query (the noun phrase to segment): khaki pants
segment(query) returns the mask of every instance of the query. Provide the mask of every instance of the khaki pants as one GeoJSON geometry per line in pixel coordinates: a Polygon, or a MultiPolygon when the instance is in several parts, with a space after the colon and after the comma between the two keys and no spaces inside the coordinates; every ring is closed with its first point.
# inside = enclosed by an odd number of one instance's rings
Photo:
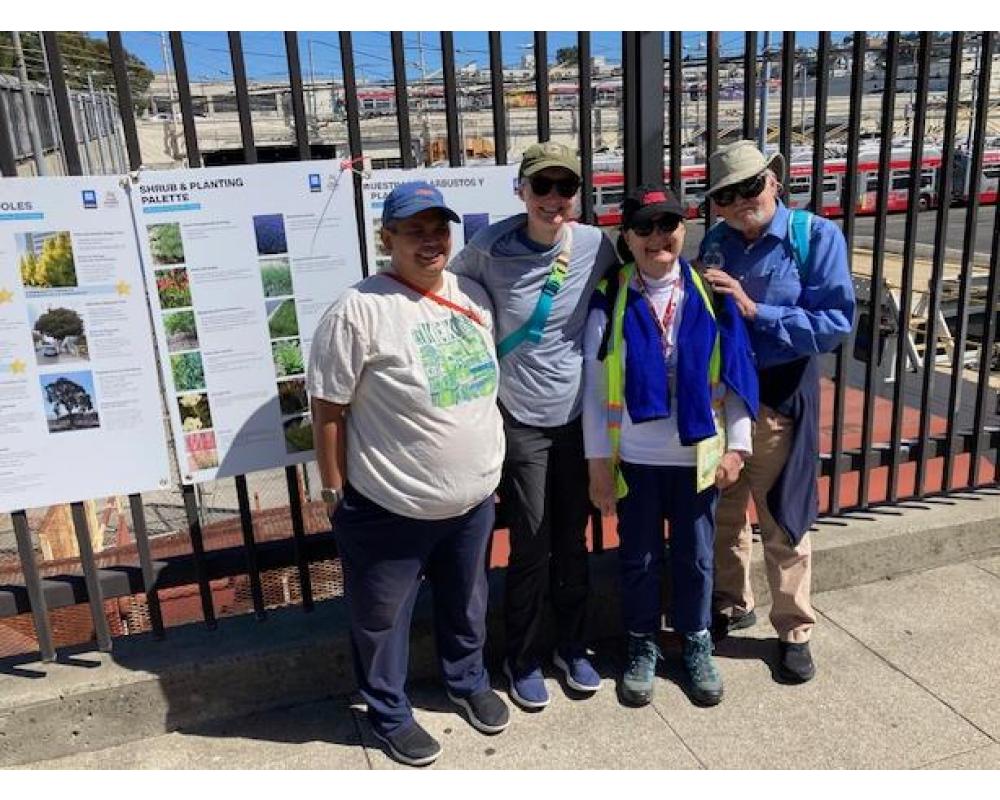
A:
{"type": "Polygon", "coordinates": [[[793,547],[787,535],[776,523],[767,508],[766,496],[780,474],[789,452],[793,430],[792,421],[761,404],[753,438],[753,455],[747,462],[738,481],[722,492],[716,513],[715,574],[713,604],[716,611],[730,617],[748,612],[754,607],[750,576],[752,537],[746,514],[748,498],[753,496],[761,530],[767,577],[772,596],[771,621],[781,641],[801,643],[808,641],[816,619],[810,601],[811,567],[811,544],[807,533],[797,547],[793,547]]]}

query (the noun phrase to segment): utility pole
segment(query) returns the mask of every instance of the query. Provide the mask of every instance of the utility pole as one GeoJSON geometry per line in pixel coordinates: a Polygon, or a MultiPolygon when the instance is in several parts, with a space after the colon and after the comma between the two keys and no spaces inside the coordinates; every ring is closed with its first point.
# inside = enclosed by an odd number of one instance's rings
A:
{"type": "MultiPolygon", "coordinates": [[[[807,74],[807,68],[804,52],[800,67],[802,74],[802,78],[800,110],[800,131],[803,141],[805,141],[806,113],[807,74]]],[[[788,157],[791,158],[791,153],[788,157]]]]}
{"type": "Polygon", "coordinates": [[[770,31],[765,31],[763,42],[763,63],[761,73],[758,132],[758,148],[763,154],[767,143],[768,99],[768,94],[770,78],[769,48],[770,44],[770,31]]]}
{"type": "MultiPolygon", "coordinates": [[[[49,123],[49,130],[53,133],[58,130],[57,117],[57,113],[55,108],[54,93],[52,86],[50,65],[46,49],[41,45],[42,37],[42,33],[40,30],[37,34],[43,61],[48,92],[47,99],[47,108],[49,123]]],[[[61,145],[55,149],[58,152],[63,175],[68,174],[65,155],[61,145]]]]}
{"type": "Polygon", "coordinates": [[[421,142],[423,153],[424,166],[430,166],[432,158],[431,149],[431,137],[426,103],[427,99],[426,70],[422,32],[417,32],[419,63],[421,74],[421,89],[420,102],[422,122],[421,135],[421,142]]]}
{"type": "Polygon", "coordinates": [[[982,47],[982,39],[980,35],[978,48],[974,57],[972,71],[970,77],[970,98],[968,114],[968,125],[966,143],[966,149],[970,151],[972,136],[974,119],[976,112],[976,102],[977,86],[978,68],[982,47]]]}
{"type": "Polygon", "coordinates": [[[26,117],[37,174],[42,176],[47,175],[48,171],[46,167],[44,154],[38,124],[34,102],[28,83],[28,76],[23,54],[19,31],[12,31],[12,35],[16,61],[18,66],[22,98],[25,107],[26,117]]]}
{"type": "Polygon", "coordinates": [[[174,160],[179,160],[179,153],[177,145],[177,135],[174,111],[174,82],[171,61],[169,54],[167,32],[161,30],[161,47],[169,101],[168,118],[165,122],[165,130],[169,126],[169,140],[170,154],[174,160]]]}

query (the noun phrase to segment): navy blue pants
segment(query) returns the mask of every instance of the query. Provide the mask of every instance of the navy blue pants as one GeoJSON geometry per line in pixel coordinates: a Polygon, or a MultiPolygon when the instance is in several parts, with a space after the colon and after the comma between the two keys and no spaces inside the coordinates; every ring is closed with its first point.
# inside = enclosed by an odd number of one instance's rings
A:
{"type": "Polygon", "coordinates": [[[397,515],[376,504],[347,485],[344,498],[331,517],[343,565],[345,592],[350,616],[352,652],[357,679],[373,725],[382,735],[394,733],[412,722],[412,708],[405,693],[411,617],[423,576],[430,581],[433,593],[436,642],[445,682],[452,695],[466,697],[489,688],[488,676],[483,663],[487,603],[486,552],[494,520],[494,501],[492,496],[459,517],[442,520],[419,520],[397,515]]]}
{"type": "Polygon", "coordinates": [[[691,633],[709,628],[711,617],[711,599],[713,579],[714,514],[718,493],[714,487],[697,494],[694,467],[647,466],[623,463],[622,468],[629,492],[617,505],[623,622],[627,631],[638,634],[652,634],[660,629],[661,607],[661,586],[664,556],[664,519],[670,522],[670,563],[672,582],[672,620],[674,629],[680,633],[691,633]]]}

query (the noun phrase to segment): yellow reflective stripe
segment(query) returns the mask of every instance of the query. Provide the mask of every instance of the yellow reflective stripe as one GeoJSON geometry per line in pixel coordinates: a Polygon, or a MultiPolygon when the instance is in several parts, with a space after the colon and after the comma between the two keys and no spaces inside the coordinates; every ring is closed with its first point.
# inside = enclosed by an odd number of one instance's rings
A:
{"type": "Polygon", "coordinates": [[[627,493],[627,486],[620,469],[621,424],[623,419],[625,366],[623,356],[623,324],[627,298],[627,289],[635,268],[633,263],[623,266],[619,273],[619,287],[610,321],[612,326],[605,363],[605,370],[607,385],[608,430],[612,448],[612,462],[615,479],[617,499],[622,499],[627,493]]]}

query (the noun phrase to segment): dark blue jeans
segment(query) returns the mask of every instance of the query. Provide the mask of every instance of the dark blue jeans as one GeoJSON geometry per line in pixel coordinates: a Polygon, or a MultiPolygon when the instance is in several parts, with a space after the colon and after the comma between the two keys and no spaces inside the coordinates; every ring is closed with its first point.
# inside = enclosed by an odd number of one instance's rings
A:
{"type": "Polygon", "coordinates": [[[672,581],[672,618],[674,630],[682,634],[706,629],[710,626],[713,574],[714,516],[718,493],[714,487],[697,494],[694,467],[645,466],[623,463],[622,468],[629,491],[617,506],[623,622],[627,631],[638,634],[650,634],[660,630],[661,586],[664,557],[664,519],[670,523],[670,565],[672,581]]]}
{"type": "Polygon", "coordinates": [[[494,520],[494,502],[492,496],[459,517],[442,520],[419,520],[397,515],[376,504],[347,485],[344,498],[331,517],[343,565],[345,592],[350,616],[352,652],[357,679],[373,726],[384,735],[400,730],[412,722],[412,708],[405,693],[411,616],[423,577],[432,585],[437,649],[445,682],[451,694],[465,698],[490,686],[482,654],[486,634],[485,621],[487,606],[486,552],[494,520]]]}

